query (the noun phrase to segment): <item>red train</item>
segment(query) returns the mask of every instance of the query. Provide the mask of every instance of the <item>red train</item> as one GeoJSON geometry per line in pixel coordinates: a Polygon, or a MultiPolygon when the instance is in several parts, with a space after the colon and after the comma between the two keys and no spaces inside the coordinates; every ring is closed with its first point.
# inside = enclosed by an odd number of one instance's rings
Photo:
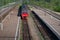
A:
{"type": "Polygon", "coordinates": [[[27,19],[28,15],[28,12],[27,5],[22,5],[22,11],[21,15],[22,19],[27,19]]]}
{"type": "Polygon", "coordinates": [[[21,16],[21,19],[27,19],[28,15],[28,10],[27,5],[24,5],[20,6],[18,13],[18,16],[21,16]]]}
{"type": "Polygon", "coordinates": [[[23,12],[21,15],[22,19],[27,19],[28,15],[28,13],[27,12],[23,12]]]}

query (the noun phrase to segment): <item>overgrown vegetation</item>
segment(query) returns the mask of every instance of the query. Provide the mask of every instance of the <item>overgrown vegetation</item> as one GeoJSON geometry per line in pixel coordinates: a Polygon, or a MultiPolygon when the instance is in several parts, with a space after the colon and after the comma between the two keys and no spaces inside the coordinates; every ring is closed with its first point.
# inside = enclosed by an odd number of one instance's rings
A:
{"type": "MultiPolygon", "coordinates": [[[[37,5],[38,6],[48,8],[55,11],[60,12],[60,0],[24,0],[24,3],[27,4],[37,5]]],[[[9,3],[15,2],[20,0],[0,0],[0,7],[9,3]]]]}
{"type": "Polygon", "coordinates": [[[9,3],[10,3],[18,1],[19,0],[0,0],[0,7],[9,3]]]}
{"type": "Polygon", "coordinates": [[[60,0],[30,0],[30,4],[35,5],[42,7],[48,8],[55,11],[60,12],[60,0]]]}

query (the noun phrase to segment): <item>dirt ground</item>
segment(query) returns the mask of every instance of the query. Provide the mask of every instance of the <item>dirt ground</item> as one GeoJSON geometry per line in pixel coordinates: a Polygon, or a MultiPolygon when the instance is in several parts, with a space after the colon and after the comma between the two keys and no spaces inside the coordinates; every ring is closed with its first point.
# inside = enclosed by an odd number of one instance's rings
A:
{"type": "Polygon", "coordinates": [[[40,40],[40,38],[38,34],[39,32],[37,29],[35,24],[31,16],[29,15],[28,19],[28,23],[30,30],[30,32],[32,40],[40,40]]]}
{"type": "Polygon", "coordinates": [[[10,12],[9,13],[3,21],[3,30],[0,30],[0,40],[14,40],[15,35],[16,31],[17,24],[18,20],[18,16],[17,15],[18,11],[17,7],[15,8],[10,12]]]}

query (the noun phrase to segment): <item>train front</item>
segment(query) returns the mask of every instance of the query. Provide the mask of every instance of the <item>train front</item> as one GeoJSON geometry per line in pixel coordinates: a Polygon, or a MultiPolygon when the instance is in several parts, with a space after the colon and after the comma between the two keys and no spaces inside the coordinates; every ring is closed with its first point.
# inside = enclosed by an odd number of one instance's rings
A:
{"type": "Polygon", "coordinates": [[[23,5],[22,7],[22,11],[21,15],[22,19],[27,19],[28,15],[28,9],[26,5],[23,5]]]}

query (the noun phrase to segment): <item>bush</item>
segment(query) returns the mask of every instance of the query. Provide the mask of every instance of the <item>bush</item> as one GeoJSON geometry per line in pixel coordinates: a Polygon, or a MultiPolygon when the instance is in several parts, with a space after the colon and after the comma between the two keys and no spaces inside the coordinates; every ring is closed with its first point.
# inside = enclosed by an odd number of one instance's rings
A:
{"type": "Polygon", "coordinates": [[[55,11],[60,12],[60,6],[57,6],[52,9],[55,11]]]}

